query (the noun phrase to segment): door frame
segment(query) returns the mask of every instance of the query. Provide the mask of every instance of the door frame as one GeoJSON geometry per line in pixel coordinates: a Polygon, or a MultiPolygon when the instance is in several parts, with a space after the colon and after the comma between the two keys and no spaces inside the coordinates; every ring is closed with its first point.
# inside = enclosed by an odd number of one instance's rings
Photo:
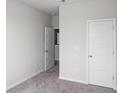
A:
{"type": "Polygon", "coordinates": [[[45,54],[46,48],[46,28],[49,26],[45,26],[44,37],[44,70],[46,73],[46,52],[45,54]]]}
{"type": "Polygon", "coordinates": [[[87,22],[87,55],[86,53],[87,61],[87,84],[90,84],[89,79],[89,23],[92,22],[106,21],[110,21],[109,20],[113,21],[114,25],[113,23],[113,29],[114,33],[113,31],[114,36],[113,41],[114,39],[114,47],[113,52],[114,50],[113,63],[114,61],[113,66],[113,71],[114,69],[113,73],[114,72],[113,74],[114,78],[113,85],[113,89],[115,89],[116,91],[117,87],[117,36],[116,23],[116,19],[114,18],[109,18],[105,19],[88,19],[87,22]]]}

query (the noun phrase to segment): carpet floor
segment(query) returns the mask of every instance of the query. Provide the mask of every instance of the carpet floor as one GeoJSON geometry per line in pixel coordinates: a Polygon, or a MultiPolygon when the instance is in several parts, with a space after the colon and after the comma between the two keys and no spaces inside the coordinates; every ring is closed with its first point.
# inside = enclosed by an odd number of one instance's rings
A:
{"type": "Polygon", "coordinates": [[[59,73],[58,73],[59,71],[58,66],[55,66],[55,67],[46,72],[43,72],[35,76],[28,80],[27,80],[19,85],[17,85],[17,86],[13,88],[8,90],[7,93],[118,93],[112,89],[98,86],[91,85],[87,85],[85,84],[79,83],[63,80],[58,79],[59,73]]]}

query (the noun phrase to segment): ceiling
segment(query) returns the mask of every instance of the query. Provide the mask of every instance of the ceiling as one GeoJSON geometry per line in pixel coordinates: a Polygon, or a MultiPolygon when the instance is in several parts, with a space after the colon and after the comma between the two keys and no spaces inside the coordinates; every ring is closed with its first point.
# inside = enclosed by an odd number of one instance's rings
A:
{"type": "Polygon", "coordinates": [[[83,0],[66,0],[66,2],[61,2],[61,0],[20,0],[31,6],[35,8],[39,9],[48,13],[52,15],[58,15],[59,13],[59,8],[58,8],[60,5],[74,3],[81,1],[83,0]]]}

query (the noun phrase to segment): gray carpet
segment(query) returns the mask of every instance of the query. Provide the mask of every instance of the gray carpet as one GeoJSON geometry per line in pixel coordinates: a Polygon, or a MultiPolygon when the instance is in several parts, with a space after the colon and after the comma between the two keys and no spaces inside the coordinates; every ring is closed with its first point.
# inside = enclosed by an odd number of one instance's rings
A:
{"type": "Polygon", "coordinates": [[[96,86],[91,85],[87,85],[79,83],[72,82],[64,80],[62,80],[58,79],[58,66],[55,67],[50,70],[46,72],[43,72],[32,78],[13,88],[7,91],[7,93],[115,93],[117,92],[112,89],[108,88],[107,88],[96,86]]]}

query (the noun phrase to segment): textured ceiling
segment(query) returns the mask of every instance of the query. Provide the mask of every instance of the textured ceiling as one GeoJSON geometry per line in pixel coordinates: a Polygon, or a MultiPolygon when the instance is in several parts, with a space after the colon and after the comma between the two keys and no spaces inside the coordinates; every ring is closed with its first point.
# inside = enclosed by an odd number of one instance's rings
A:
{"type": "Polygon", "coordinates": [[[75,3],[83,0],[66,0],[66,2],[59,2],[62,0],[20,0],[27,4],[35,8],[39,9],[48,13],[52,15],[58,14],[59,10],[58,6],[59,8],[59,6],[64,4],[75,3]]]}

